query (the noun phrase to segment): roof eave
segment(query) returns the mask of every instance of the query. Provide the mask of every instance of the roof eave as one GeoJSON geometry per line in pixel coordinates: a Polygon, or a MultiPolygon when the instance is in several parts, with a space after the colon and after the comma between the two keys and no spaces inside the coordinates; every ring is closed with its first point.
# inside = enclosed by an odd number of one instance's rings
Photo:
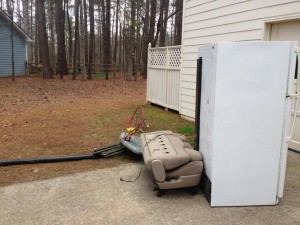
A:
{"type": "Polygon", "coordinates": [[[30,38],[25,38],[27,39],[24,41],[28,42],[32,42],[30,43],[36,42],[34,40],[30,38]]]}
{"type": "Polygon", "coordinates": [[[12,21],[10,17],[2,10],[0,8],[0,16],[1,14],[3,18],[11,22],[13,22],[13,26],[14,24],[13,28],[15,28],[25,39],[25,41],[30,42],[34,42],[33,39],[29,38],[31,37],[25,33],[26,32],[22,30],[16,23],[12,21]]]}

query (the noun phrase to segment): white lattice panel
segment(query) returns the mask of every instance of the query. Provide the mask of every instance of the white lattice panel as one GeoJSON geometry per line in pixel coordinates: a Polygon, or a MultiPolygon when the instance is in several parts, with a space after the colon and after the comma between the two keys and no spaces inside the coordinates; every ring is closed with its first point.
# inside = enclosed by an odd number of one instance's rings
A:
{"type": "Polygon", "coordinates": [[[167,49],[157,49],[153,48],[155,49],[149,49],[149,66],[166,66],[167,60],[167,49]]]}
{"type": "Polygon", "coordinates": [[[180,46],[176,46],[176,47],[156,48],[149,48],[149,66],[177,68],[180,68],[181,60],[181,48],[180,46]]]}
{"type": "Polygon", "coordinates": [[[181,48],[179,47],[175,47],[177,48],[170,48],[169,51],[168,55],[169,57],[169,65],[167,66],[175,68],[179,68],[181,63],[181,48]]]}
{"type": "Polygon", "coordinates": [[[149,48],[148,55],[148,68],[147,91],[147,101],[172,109],[179,111],[179,102],[180,80],[180,75],[181,53],[181,46],[171,46],[173,47],[153,48],[149,48]]]}

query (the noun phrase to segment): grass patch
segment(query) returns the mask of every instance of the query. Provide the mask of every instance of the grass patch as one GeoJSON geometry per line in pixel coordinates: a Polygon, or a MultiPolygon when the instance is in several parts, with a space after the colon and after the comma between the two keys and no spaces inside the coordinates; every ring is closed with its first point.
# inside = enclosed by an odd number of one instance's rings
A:
{"type": "MultiPolygon", "coordinates": [[[[161,108],[150,105],[137,105],[133,104],[119,111],[110,111],[105,113],[100,113],[100,112],[90,116],[87,123],[88,129],[92,134],[98,134],[96,138],[91,135],[90,138],[93,139],[103,140],[105,142],[114,142],[118,141],[118,137],[121,132],[125,131],[129,120],[136,108],[140,106],[144,108],[145,113],[144,118],[148,127],[148,131],[146,132],[151,132],[161,130],[170,130],[176,133],[184,134],[192,145],[194,138],[194,123],[183,119],[181,117],[178,113],[167,111],[161,108]]],[[[89,139],[88,135],[85,140],[89,139]]]]}
{"type": "Polygon", "coordinates": [[[105,73],[103,72],[97,72],[99,73],[95,73],[95,77],[98,78],[105,78],[105,73]]]}
{"type": "MultiPolygon", "coordinates": [[[[158,107],[155,107],[150,105],[146,105],[144,106],[143,106],[145,110],[145,118],[149,124],[151,130],[171,130],[174,132],[184,133],[182,129],[180,128],[185,127],[193,127],[194,125],[193,124],[195,123],[182,119],[179,114],[173,112],[167,111],[158,107]]],[[[192,133],[188,133],[186,132],[187,135],[191,134],[192,136],[192,133]]]]}
{"type": "Polygon", "coordinates": [[[195,131],[195,130],[194,126],[183,126],[178,128],[178,132],[186,135],[194,135],[195,131]]]}
{"type": "Polygon", "coordinates": [[[146,122],[149,126],[149,132],[153,131],[162,130],[170,130],[177,133],[184,134],[187,138],[189,143],[193,145],[194,139],[194,122],[192,122],[182,119],[180,115],[176,113],[168,111],[165,111],[164,109],[157,107],[149,105],[142,106],[145,110],[145,116],[146,122]]]}

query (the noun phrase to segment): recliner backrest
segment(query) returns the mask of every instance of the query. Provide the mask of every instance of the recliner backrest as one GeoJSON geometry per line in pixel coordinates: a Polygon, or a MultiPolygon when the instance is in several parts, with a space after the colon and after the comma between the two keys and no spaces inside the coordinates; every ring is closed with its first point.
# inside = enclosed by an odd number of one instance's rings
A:
{"type": "Polygon", "coordinates": [[[184,144],[180,135],[174,134],[170,131],[160,131],[158,132],[154,132],[145,134],[141,134],[141,140],[143,147],[143,157],[147,168],[152,170],[152,166],[151,162],[154,160],[160,160],[166,170],[174,169],[187,163],[190,161],[190,155],[186,152],[184,144]]]}

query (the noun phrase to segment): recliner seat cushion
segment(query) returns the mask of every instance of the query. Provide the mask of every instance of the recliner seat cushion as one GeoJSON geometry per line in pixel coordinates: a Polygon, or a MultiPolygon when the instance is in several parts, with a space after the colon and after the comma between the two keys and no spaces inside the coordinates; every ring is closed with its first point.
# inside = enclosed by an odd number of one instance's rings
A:
{"type": "Polygon", "coordinates": [[[203,163],[200,161],[194,161],[180,167],[176,169],[171,170],[166,172],[166,176],[168,180],[169,179],[182,176],[187,176],[201,174],[201,173],[203,169],[203,163]]]}

